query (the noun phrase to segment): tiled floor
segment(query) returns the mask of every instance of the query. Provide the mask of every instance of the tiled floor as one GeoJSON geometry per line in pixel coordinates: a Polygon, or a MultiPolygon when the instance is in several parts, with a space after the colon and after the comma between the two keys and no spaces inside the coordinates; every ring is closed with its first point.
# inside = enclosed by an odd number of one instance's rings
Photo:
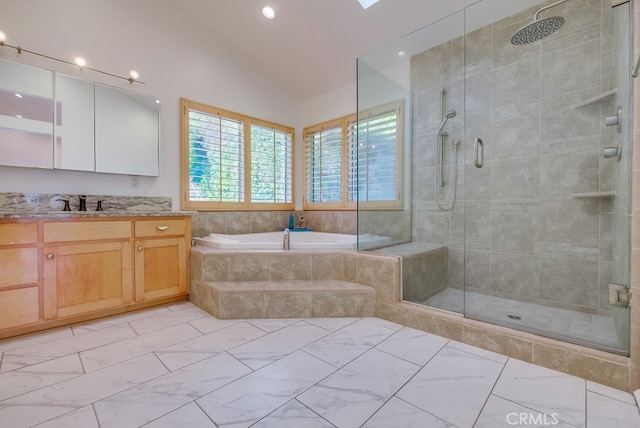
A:
{"type": "Polygon", "coordinates": [[[466,311],[467,316],[508,326],[512,325],[518,328],[533,332],[548,333],[586,345],[594,345],[603,349],[619,351],[628,349],[628,344],[620,344],[615,328],[613,320],[610,316],[595,315],[493,296],[451,288],[447,288],[423,303],[427,305],[459,313],[466,311]],[[517,315],[520,319],[511,319],[508,315],[517,315]]]}
{"type": "Polygon", "coordinates": [[[14,428],[35,426],[42,427],[220,427],[483,427],[542,426],[606,428],[640,427],[640,417],[632,395],[594,383],[375,318],[294,319],[223,321],[212,317],[186,302],[0,342],[0,426],[14,428]]]}

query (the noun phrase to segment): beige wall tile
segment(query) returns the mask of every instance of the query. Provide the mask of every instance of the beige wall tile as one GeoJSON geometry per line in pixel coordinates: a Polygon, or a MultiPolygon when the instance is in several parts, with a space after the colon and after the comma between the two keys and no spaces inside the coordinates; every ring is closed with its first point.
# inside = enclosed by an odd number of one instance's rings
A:
{"type": "Polygon", "coordinates": [[[223,319],[235,319],[266,318],[265,292],[230,292],[220,293],[219,300],[219,314],[218,318],[223,319]]]}
{"type": "Polygon", "coordinates": [[[495,352],[525,361],[532,362],[533,346],[532,342],[505,334],[490,328],[481,328],[465,324],[463,332],[463,342],[472,345],[491,351],[495,352]]]}
{"type": "Polygon", "coordinates": [[[319,292],[317,293],[312,293],[312,317],[351,317],[355,316],[355,309],[356,305],[355,300],[355,292],[319,292]]]}
{"type": "Polygon", "coordinates": [[[577,376],[623,390],[629,391],[630,387],[629,380],[629,369],[628,365],[613,362],[587,355],[578,352],[556,347],[541,343],[534,343],[533,352],[533,363],[541,366],[546,367],[577,376]]]}
{"type": "Polygon", "coordinates": [[[304,318],[312,316],[311,305],[311,294],[303,292],[268,292],[266,295],[266,318],[304,318]]]}

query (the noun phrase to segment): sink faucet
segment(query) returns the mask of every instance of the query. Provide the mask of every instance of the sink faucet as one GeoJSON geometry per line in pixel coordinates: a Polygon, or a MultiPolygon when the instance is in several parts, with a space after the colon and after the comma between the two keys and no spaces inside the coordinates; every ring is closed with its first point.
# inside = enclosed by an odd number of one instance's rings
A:
{"type": "Polygon", "coordinates": [[[290,248],[290,230],[289,228],[285,228],[284,230],[283,239],[283,250],[289,250],[290,248]]]}

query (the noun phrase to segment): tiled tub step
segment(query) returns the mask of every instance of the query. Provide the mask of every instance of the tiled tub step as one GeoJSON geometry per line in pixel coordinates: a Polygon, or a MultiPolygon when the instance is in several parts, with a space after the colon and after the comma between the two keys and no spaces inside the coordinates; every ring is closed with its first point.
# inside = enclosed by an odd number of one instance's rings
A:
{"type": "Polygon", "coordinates": [[[193,302],[219,319],[292,318],[325,317],[369,317],[375,315],[375,293],[374,288],[341,280],[320,280],[316,281],[304,280],[292,281],[239,281],[203,282],[196,298],[201,301],[193,302]]]}

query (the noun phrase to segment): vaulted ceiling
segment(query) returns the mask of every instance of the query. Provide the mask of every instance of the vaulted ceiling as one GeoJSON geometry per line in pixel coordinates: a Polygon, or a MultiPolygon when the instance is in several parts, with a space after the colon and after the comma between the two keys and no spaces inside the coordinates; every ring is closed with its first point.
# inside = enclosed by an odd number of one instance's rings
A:
{"type": "Polygon", "coordinates": [[[298,101],[302,102],[354,82],[356,77],[356,58],[455,12],[477,0],[382,0],[365,10],[355,0],[173,0],[183,13],[218,41],[226,45],[251,66],[298,101]],[[276,12],[275,20],[267,20],[261,13],[262,6],[271,6],[276,12]]]}

